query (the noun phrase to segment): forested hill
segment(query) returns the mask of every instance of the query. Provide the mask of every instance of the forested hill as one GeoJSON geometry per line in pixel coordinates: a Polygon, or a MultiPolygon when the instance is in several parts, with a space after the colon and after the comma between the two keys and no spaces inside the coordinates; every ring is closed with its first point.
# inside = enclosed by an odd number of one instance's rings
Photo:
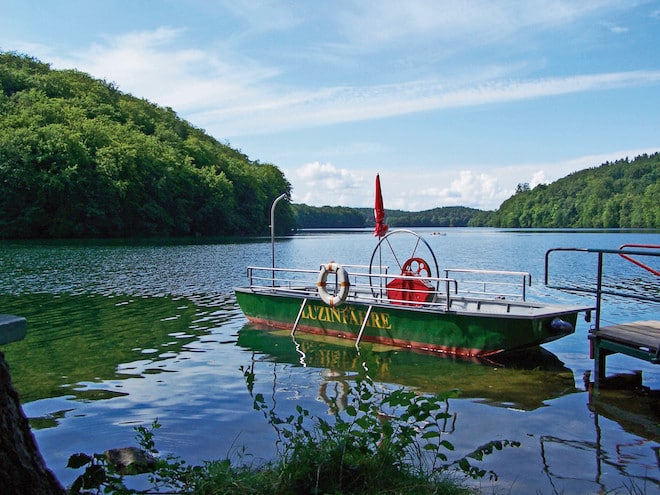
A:
{"type": "MultiPolygon", "coordinates": [[[[26,56],[0,52],[0,238],[99,237],[252,234],[267,234],[271,202],[282,193],[290,194],[290,185],[277,166],[250,161],[243,153],[221,143],[177,116],[172,109],[160,107],[119,91],[112,85],[75,70],[52,70],[49,65],[26,56]]],[[[287,201],[278,207],[278,227],[285,231],[294,227],[293,214],[287,201]]]]}
{"type": "Polygon", "coordinates": [[[660,152],[649,155],[641,155],[631,161],[624,159],[574,173],[548,185],[540,185],[531,190],[526,187],[519,187],[518,193],[506,200],[487,221],[488,225],[498,227],[553,227],[576,228],[660,228],[660,152]]]}

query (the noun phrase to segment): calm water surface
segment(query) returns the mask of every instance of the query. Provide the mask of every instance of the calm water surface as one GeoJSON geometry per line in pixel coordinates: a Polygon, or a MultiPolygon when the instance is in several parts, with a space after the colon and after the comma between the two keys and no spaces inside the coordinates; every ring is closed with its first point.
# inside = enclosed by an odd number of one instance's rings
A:
{"type": "MultiPolygon", "coordinates": [[[[486,493],[632,493],[631,486],[648,493],[660,491],[660,416],[657,399],[660,382],[657,368],[621,355],[608,358],[608,374],[642,370],[643,384],[655,393],[655,401],[628,391],[602,393],[596,402],[587,391],[583,374],[594,366],[588,356],[587,323],[580,320],[575,334],[519,358],[477,363],[388,349],[364,347],[359,355],[350,343],[300,338],[295,342],[285,334],[264,332],[248,325],[233,299],[232,287],[245,284],[245,265],[271,265],[271,242],[257,239],[248,242],[84,243],[0,242],[0,312],[25,316],[28,320],[28,338],[2,347],[17,389],[46,462],[64,484],[70,484],[77,473],[65,468],[69,455],[135,444],[134,426],[150,424],[156,417],[163,427],[156,434],[157,448],[193,463],[230,456],[259,462],[275,456],[277,433],[254,408],[241,368],[251,368],[257,377],[253,391],[263,393],[272,409],[284,417],[299,404],[321,417],[342,406],[354,373],[366,369],[384,390],[404,386],[426,394],[460,388],[460,398],[449,401],[454,420],[445,432],[457,458],[492,440],[516,440],[522,445],[491,454],[479,466],[497,472],[499,481],[479,480],[486,493]]],[[[543,286],[544,251],[556,246],[616,248],[623,243],[660,244],[660,233],[607,232],[510,231],[487,229],[446,229],[436,236],[427,231],[425,239],[433,246],[441,268],[471,267],[531,271],[533,279],[530,298],[558,299],[564,302],[592,303],[590,299],[554,291],[543,286]]],[[[331,260],[346,264],[367,264],[376,241],[370,232],[308,234],[277,240],[276,265],[312,268],[331,260]]],[[[658,296],[658,280],[617,257],[607,264],[608,281],[616,286],[642,288],[658,296]]],[[[577,255],[557,258],[554,274],[560,279],[580,284],[593,284],[596,258],[577,255]]],[[[604,323],[660,318],[658,306],[611,299],[604,308],[604,323]]]]}

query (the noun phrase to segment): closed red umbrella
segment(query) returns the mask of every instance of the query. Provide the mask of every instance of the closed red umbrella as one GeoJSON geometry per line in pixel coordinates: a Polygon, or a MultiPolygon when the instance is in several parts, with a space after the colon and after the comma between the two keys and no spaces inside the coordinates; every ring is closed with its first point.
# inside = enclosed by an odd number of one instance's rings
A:
{"type": "Polygon", "coordinates": [[[388,229],[388,225],[384,224],[385,218],[385,212],[383,204],[379,174],[377,174],[376,179],[375,204],[374,211],[375,221],[376,223],[374,231],[374,235],[380,238],[385,235],[388,229]]]}

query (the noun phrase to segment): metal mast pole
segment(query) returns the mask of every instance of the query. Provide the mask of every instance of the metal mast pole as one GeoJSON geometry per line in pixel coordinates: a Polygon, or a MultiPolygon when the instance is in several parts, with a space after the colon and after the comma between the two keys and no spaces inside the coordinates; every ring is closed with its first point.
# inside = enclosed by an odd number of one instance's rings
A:
{"type": "Polygon", "coordinates": [[[274,287],[275,271],[274,272],[275,265],[275,249],[274,245],[275,229],[275,219],[274,214],[277,203],[282,199],[286,197],[286,193],[283,193],[274,200],[271,207],[270,219],[271,241],[272,263],[272,284],[274,287]]]}

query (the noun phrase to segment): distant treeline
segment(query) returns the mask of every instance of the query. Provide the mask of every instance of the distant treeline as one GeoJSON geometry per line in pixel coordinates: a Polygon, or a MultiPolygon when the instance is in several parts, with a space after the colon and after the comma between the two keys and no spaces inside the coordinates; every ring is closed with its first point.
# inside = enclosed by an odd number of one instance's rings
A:
{"type": "MultiPolygon", "coordinates": [[[[358,228],[373,227],[375,224],[373,208],[331,207],[330,206],[314,207],[303,204],[293,204],[293,211],[297,226],[302,229],[325,228],[358,228]]],[[[386,210],[387,214],[386,223],[392,227],[463,227],[468,226],[471,219],[482,211],[464,207],[442,207],[420,212],[409,212],[398,210],[386,210]]]]}
{"type": "MultiPolygon", "coordinates": [[[[109,237],[268,234],[271,201],[282,193],[290,194],[290,185],[277,166],[252,161],[239,151],[219,142],[177,116],[174,111],[122,93],[112,85],[75,70],[51,70],[49,66],[32,58],[11,53],[0,53],[0,238],[109,237]]],[[[278,209],[278,227],[284,232],[294,227],[292,212],[286,201],[278,209]]]]}
{"type": "MultiPolygon", "coordinates": [[[[462,207],[444,207],[418,212],[410,212],[386,209],[386,222],[392,227],[465,227],[551,228],[660,228],[660,152],[649,155],[644,154],[632,160],[625,159],[577,172],[547,185],[540,185],[531,190],[527,184],[519,184],[515,194],[504,202],[495,212],[462,207]]],[[[325,207],[316,208],[305,205],[294,205],[295,222],[302,228],[370,227],[374,225],[373,209],[368,208],[325,207]]]]}

